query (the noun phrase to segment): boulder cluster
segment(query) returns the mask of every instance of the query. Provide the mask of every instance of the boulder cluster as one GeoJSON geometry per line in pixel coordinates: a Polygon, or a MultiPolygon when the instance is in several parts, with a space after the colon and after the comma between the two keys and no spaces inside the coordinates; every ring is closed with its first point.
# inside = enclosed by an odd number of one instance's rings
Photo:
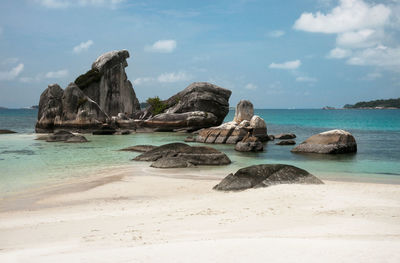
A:
{"type": "Polygon", "coordinates": [[[223,124],[219,126],[200,130],[197,136],[191,140],[196,142],[222,144],[236,144],[235,149],[239,151],[263,151],[263,146],[262,142],[268,140],[267,129],[265,121],[260,117],[254,114],[254,108],[252,103],[247,100],[241,100],[237,105],[234,120],[223,124]]]}
{"type": "Polygon", "coordinates": [[[175,131],[179,130],[190,131],[220,125],[229,111],[229,99],[231,95],[231,91],[206,82],[194,82],[185,89],[166,100],[156,100],[147,109],[142,110],[131,83],[128,79],[125,70],[130,53],[126,50],[114,51],[103,54],[94,61],[90,70],[80,76],[64,90],[57,84],[50,85],[41,95],[39,105],[38,118],[35,130],[39,133],[46,133],[61,129],[82,132],[94,132],[101,135],[103,130],[118,132],[123,130],[128,131],[142,130],[147,131],[175,131]]]}

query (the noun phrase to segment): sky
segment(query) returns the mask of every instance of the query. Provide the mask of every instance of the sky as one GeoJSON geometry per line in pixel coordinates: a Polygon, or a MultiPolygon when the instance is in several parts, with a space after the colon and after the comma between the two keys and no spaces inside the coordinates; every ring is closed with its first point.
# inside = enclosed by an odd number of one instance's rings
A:
{"type": "Polygon", "coordinates": [[[114,0],[1,0],[0,5],[0,106],[16,108],[37,105],[41,94],[48,84],[57,83],[64,88],[89,69],[96,58],[107,51],[125,49],[131,52],[126,72],[140,101],[156,96],[166,99],[196,81],[207,81],[232,91],[230,105],[235,106],[240,99],[248,99],[258,108],[319,108],[325,106],[339,107],[360,101],[400,97],[400,0],[383,0],[379,1],[359,0],[215,0],[211,1],[155,0],[142,1],[114,0]]]}

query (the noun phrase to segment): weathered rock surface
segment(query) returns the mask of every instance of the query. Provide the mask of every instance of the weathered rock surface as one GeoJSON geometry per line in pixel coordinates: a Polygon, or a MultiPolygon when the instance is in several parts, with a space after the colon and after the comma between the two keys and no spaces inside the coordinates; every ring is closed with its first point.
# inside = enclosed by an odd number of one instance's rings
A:
{"type": "Polygon", "coordinates": [[[157,148],[157,146],[149,145],[137,145],[128,147],[124,148],[119,150],[121,151],[125,151],[142,152],[146,152],[153,149],[157,148]]]}
{"type": "Polygon", "coordinates": [[[38,111],[38,120],[36,124],[36,129],[35,127],[36,132],[49,132],[53,131],[54,127],[54,122],[56,118],[60,119],[62,114],[62,103],[63,91],[58,84],[53,84],[48,86],[48,88],[41,94],[40,99],[38,111]]]}
{"type": "Polygon", "coordinates": [[[150,165],[151,167],[156,168],[184,168],[194,166],[193,164],[188,161],[184,158],[178,157],[164,157],[162,158],[157,160],[150,165]]]}
{"type": "Polygon", "coordinates": [[[276,145],[294,145],[297,143],[293,140],[284,140],[277,142],[276,145]]]}
{"type": "Polygon", "coordinates": [[[255,165],[240,169],[234,174],[230,174],[212,189],[223,191],[238,191],[253,188],[267,187],[272,185],[281,184],[323,184],[323,182],[316,177],[304,170],[291,165],[277,164],[264,164],[260,165],[255,165]]]}
{"type": "Polygon", "coordinates": [[[89,141],[86,139],[87,138],[81,135],[76,135],[74,136],[69,138],[64,142],[67,143],[84,143],[89,141]]]}
{"type": "Polygon", "coordinates": [[[248,133],[247,137],[246,135],[243,140],[239,142],[235,145],[235,149],[236,151],[245,152],[254,152],[263,151],[263,144],[257,137],[251,136],[250,137],[248,133]]]}
{"type": "Polygon", "coordinates": [[[4,129],[0,129],[0,134],[12,134],[17,133],[17,132],[10,130],[4,129]]]}
{"type": "Polygon", "coordinates": [[[352,153],[357,151],[357,146],[356,141],[352,134],[346,131],[342,130],[331,130],[319,134],[313,135],[290,151],[297,153],[312,153],[331,154],[352,153]]]}
{"type": "Polygon", "coordinates": [[[217,150],[210,147],[202,147],[190,146],[186,144],[182,143],[171,143],[169,144],[163,145],[148,151],[134,158],[134,160],[139,161],[149,161],[154,162],[161,160],[154,164],[155,166],[159,166],[163,168],[171,168],[176,167],[176,165],[182,166],[182,164],[186,162],[188,166],[191,165],[223,165],[231,163],[230,159],[223,153],[217,150]],[[177,159],[169,159],[161,161],[164,158],[170,158],[172,157],[177,159]],[[173,160],[177,160],[177,164],[174,164],[173,160]]]}
{"type": "Polygon", "coordinates": [[[101,55],[93,62],[91,70],[77,78],[75,82],[84,93],[98,104],[103,111],[109,116],[117,116],[120,112],[129,115],[141,110],[140,109],[140,105],[131,83],[127,78],[124,68],[128,66],[126,59],[130,56],[128,50],[120,50],[118,51],[112,51],[101,55]]]}
{"type": "Polygon", "coordinates": [[[104,125],[98,129],[93,131],[92,134],[95,135],[112,135],[116,133],[116,130],[114,128],[107,125],[104,125]]]}
{"type": "Polygon", "coordinates": [[[245,117],[246,118],[239,123],[235,120],[233,121],[225,123],[219,126],[200,130],[196,138],[196,142],[208,143],[225,144],[235,144],[241,141],[246,136],[250,133],[250,136],[257,137],[261,141],[265,141],[269,140],[267,133],[267,128],[264,120],[260,117],[256,115],[249,116],[248,112],[253,112],[248,108],[253,106],[249,101],[240,101],[238,105],[237,110],[246,109],[246,113],[234,114],[240,116],[235,119],[239,120],[245,117]]]}
{"type": "Polygon", "coordinates": [[[283,140],[292,139],[296,138],[296,135],[292,133],[284,133],[280,134],[274,135],[274,138],[277,139],[283,140]]]}
{"type": "Polygon", "coordinates": [[[246,100],[242,100],[237,104],[236,108],[234,120],[238,124],[245,120],[250,121],[254,114],[254,109],[253,105],[250,101],[246,100]]]}

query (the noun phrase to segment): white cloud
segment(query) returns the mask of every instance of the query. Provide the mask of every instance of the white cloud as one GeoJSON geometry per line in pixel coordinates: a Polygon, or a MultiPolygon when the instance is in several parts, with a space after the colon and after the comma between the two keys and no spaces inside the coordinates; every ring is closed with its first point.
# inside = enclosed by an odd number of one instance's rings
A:
{"type": "Polygon", "coordinates": [[[170,83],[184,81],[190,80],[192,77],[192,76],[182,71],[176,73],[175,72],[169,73],[164,73],[158,76],[157,78],[158,82],[163,83],[170,83]]]}
{"type": "Polygon", "coordinates": [[[310,13],[303,13],[294,25],[294,29],[311,32],[326,33],[339,33],[370,28],[377,28],[381,27],[388,22],[391,11],[389,8],[382,4],[372,5],[366,3],[362,0],[340,0],[340,5],[332,9],[331,13],[324,14],[318,11],[316,14],[310,13]]]}
{"type": "Polygon", "coordinates": [[[65,78],[69,74],[68,70],[63,69],[65,70],[53,71],[48,72],[45,74],[45,78],[65,78]]]}
{"type": "Polygon", "coordinates": [[[12,80],[19,76],[21,72],[22,72],[24,68],[24,64],[22,63],[19,64],[10,70],[8,71],[0,71],[0,80],[12,80]]]}
{"type": "Polygon", "coordinates": [[[383,31],[379,31],[370,29],[362,29],[364,30],[346,32],[342,33],[337,36],[336,42],[338,46],[350,47],[357,48],[370,47],[375,45],[382,39],[383,35],[383,31]]]}
{"type": "Polygon", "coordinates": [[[376,47],[364,49],[357,52],[351,57],[347,61],[348,64],[353,65],[358,65],[365,66],[369,65],[381,67],[397,71],[400,71],[400,47],[395,48],[391,48],[381,45],[376,47]]]}
{"type": "Polygon", "coordinates": [[[115,8],[121,3],[125,1],[126,0],[36,0],[37,3],[42,6],[51,9],[63,9],[71,7],[82,7],[89,6],[106,7],[114,9],[115,8]]]}
{"type": "Polygon", "coordinates": [[[177,43],[175,40],[157,40],[153,45],[145,47],[145,51],[153,52],[166,53],[170,53],[174,51],[176,49],[177,43]]]}
{"type": "Polygon", "coordinates": [[[383,76],[382,73],[378,72],[372,72],[370,73],[369,73],[362,79],[365,80],[369,81],[374,80],[380,78],[383,76]]]}
{"type": "Polygon", "coordinates": [[[340,59],[345,58],[350,56],[352,52],[351,51],[351,50],[344,49],[340,48],[335,48],[330,51],[327,57],[330,58],[336,59],[340,59]]]}
{"type": "Polygon", "coordinates": [[[269,66],[269,68],[276,69],[282,69],[291,70],[296,69],[301,66],[301,61],[299,60],[295,60],[293,61],[289,61],[282,63],[271,63],[269,66]]]}
{"type": "Polygon", "coordinates": [[[136,78],[133,82],[134,85],[140,85],[145,83],[154,81],[155,79],[151,77],[142,77],[140,78],[136,78]]]}
{"type": "Polygon", "coordinates": [[[276,38],[283,37],[281,36],[285,35],[285,31],[279,30],[273,30],[275,31],[270,31],[268,34],[269,37],[276,38]]]}
{"type": "Polygon", "coordinates": [[[92,40],[89,40],[85,42],[82,42],[78,45],[73,48],[73,52],[76,53],[80,53],[80,52],[88,50],[94,43],[92,40]]]}
{"type": "Polygon", "coordinates": [[[256,90],[258,88],[255,84],[251,83],[248,83],[245,87],[245,89],[250,90],[256,90]]]}
{"type": "Polygon", "coordinates": [[[301,77],[297,77],[296,80],[298,82],[317,82],[317,79],[315,78],[303,76],[299,76],[301,77]]]}

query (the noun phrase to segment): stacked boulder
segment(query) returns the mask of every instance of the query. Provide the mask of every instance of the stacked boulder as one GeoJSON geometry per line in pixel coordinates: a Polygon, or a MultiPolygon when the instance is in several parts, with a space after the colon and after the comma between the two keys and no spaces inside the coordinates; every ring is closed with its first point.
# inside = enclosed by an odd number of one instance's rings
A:
{"type": "MultiPolygon", "coordinates": [[[[254,114],[254,108],[252,103],[247,100],[241,100],[237,105],[234,120],[223,124],[219,126],[201,130],[194,140],[197,142],[205,143],[228,144],[236,144],[244,139],[243,143],[254,145],[249,147],[253,150],[262,150],[259,145],[263,141],[267,141],[268,139],[266,123],[262,118],[254,114]],[[258,145],[257,147],[254,143],[258,145]]],[[[238,150],[244,147],[238,146],[238,150]]]]}

